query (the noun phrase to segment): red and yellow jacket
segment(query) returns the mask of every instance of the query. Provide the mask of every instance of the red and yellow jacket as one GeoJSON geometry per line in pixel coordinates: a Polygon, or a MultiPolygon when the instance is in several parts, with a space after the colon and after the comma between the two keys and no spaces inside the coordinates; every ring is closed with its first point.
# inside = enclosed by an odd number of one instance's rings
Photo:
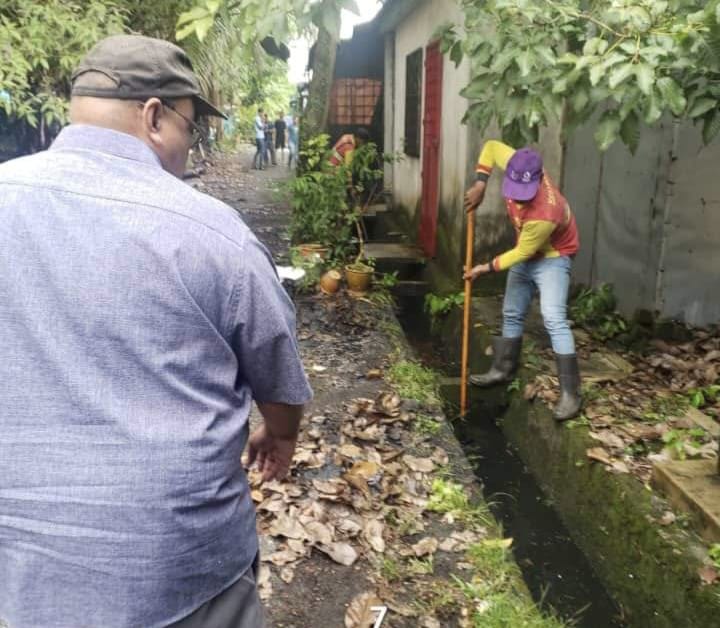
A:
{"type": "Polygon", "coordinates": [[[333,148],[333,152],[329,162],[334,166],[338,166],[343,163],[349,166],[352,162],[352,161],[356,147],[355,139],[353,134],[345,134],[337,141],[333,148]]]}
{"type": "MultiPolygon", "coordinates": [[[[546,172],[543,176],[537,195],[529,202],[521,203],[505,198],[509,217],[517,233],[517,242],[514,248],[494,258],[491,263],[495,271],[504,270],[514,265],[528,260],[575,255],[579,249],[579,236],[575,219],[567,201],[550,179],[546,172]]],[[[476,170],[480,176],[488,176],[496,166],[504,170],[516,150],[500,142],[492,140],[484,145],[479,158],[476,170]]]]}

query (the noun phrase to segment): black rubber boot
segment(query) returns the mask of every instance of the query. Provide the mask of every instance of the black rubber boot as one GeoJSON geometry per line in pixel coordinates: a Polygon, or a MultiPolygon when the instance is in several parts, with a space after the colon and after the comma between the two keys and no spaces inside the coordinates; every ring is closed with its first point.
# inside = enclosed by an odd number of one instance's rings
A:
{"type": "Polygon", "coordinates": [[[489,371],[480,375],[470,375],[469,382],[473,385],[480,387],[488,387],[505,382],[510,381],[514,376],[518,368],[522,345],[522,337],[516,338],[497,337],[493,339],[493,360],[492,365],[489,371]]]}
{"type": "Polygon", "coordinates": [[[574,353],[569,355],[556,355],[557,368],[560,387],[560,398],[554,410],[554,418],[558,421],[564,421],[576,417],[579,413],[582,406],[581,383],[577,357],[574,353]]]}

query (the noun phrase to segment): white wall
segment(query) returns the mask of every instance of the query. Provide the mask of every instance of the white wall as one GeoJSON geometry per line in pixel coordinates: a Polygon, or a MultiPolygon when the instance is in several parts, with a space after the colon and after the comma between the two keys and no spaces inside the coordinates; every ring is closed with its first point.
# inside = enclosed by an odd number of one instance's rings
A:
{"type": "MultiPolygon", "coordinates": [[[[406,57],[419,48],[425,49],[438,27],[449,20],[462,24],[462,14],[455,1],[426,0],[396,28],[394,42],[394,68],[390,67],[390,61],[386,54],[386,80],[391,81],[392,98],[386,98],[386,107],[394,110],[394,127],[391,132],[391,144],[386,148],[403,153],[405,103],[406,57]]],[[[468,168],[467,152],[468,130],[461,122],[468,102],[457,94],[469,81],[469,67],[465,60],[458,69],[446,56],[443,60],[443,85],[440,160],[440,205],[448,207],[457,205],[462,197],[468,168]]],[[[419,210],[421,191],[422,145],[420,158],[405,155],[403,160],[394,164],[392,175],[394,201],[407,209],[413,214],[419,210]]],[[[422,109],[424,113],[424,72],[423,68],[423,99],[422,109]]],[[[457,206],[457,211],[461,213],[463,208],[457,206]]],[[[392,45],[389,41],[386,50],[392,45]]],[[[425,58],[423,51],[423,67],[425,58]]]]}

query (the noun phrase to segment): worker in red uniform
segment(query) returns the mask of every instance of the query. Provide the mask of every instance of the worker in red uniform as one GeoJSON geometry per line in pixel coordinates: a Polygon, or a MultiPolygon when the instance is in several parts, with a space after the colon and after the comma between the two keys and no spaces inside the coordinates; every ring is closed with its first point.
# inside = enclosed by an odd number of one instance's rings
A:
{"type": "Polygon", "coordinates": [[[352,134],[346,134],[340,137],[333,148],[330,163],[334,166],[338,166],[343,163],[350,168],[354,155],[356,149],[368,142],[370,138],[368,130],[364,128],[359,128],[352,134]]]}
{"type": "Polygon", "coordinates": [[[485,274],[508,270],[507,285],[504,299],[502,336],[493,340],[494,353],[492,366],[486,374],[470,376],[470,382],[476,386],[486,387],[512,380],[520,360],[524,321],[535,291],[539,292],[542,316],[555,353],[560,387],[560,398],[554,410],[554,417],[561,422],[578,415],[582,404],[581,383],[573,335],[567,320],[567,302],[572,260],[579,249],[579,238],[575,219],[566,200],[544,170],[541,156],[534,150],[527,148],[516,150],[498,141],[488,141],[482,148],[477,167],[477,181],[465,194],[465,207],[468,212],[473,211],[483,202],[487,181],[494,167],[498,167],[505,171],[502,191],[505,198],[508,214],[517,234],[517,246],[486,263],[465,271],[464,278],[472,280],[485,274]]]}

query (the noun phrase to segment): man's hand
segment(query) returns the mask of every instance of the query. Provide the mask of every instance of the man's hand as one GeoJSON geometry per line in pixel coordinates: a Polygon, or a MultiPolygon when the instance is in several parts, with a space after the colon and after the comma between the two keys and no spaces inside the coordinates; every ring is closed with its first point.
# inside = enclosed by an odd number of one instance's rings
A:
{"type": "Polygon", "coordinates": [[[297,435],[286,438],[280,438],[272,435],[268,430],[266,425],[261,425],[250,435],[248,442],[248,466],[256,463],[257,468],[262,474],[262,481],[280,480],[287,475],[295,450],[297,439],[297,435]]]}
{"type": "Polygon", "coordinates": [[[477,181],[466,193],[464,199],[464,205],[467,212],[469,213],[473,211],[483,202],[486,186],[486,182],[482,181],[477,181]]]}
{"type": "Polygon", "coordinates": [[[467,267],[462,279],[473,281],[478,277],[485,274],[492,272],[492,269],[490,263],[482,264],[474,267],[468,271],[467,267]]]}

